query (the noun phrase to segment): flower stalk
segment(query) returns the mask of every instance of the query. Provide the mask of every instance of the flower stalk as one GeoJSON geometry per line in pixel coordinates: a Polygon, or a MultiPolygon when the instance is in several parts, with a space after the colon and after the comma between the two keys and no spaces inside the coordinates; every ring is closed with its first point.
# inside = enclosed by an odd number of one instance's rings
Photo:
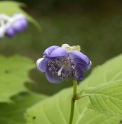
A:
{"type": "Polygon", "coordinates": [[[71,100],[71,104],[70,117],[69,124],[72,124],[73,120],[74,112],[75,103],[75,99],[74,99],[77,93],[77,81],[75,80],[73,80],[73,96],[71,100]]]}

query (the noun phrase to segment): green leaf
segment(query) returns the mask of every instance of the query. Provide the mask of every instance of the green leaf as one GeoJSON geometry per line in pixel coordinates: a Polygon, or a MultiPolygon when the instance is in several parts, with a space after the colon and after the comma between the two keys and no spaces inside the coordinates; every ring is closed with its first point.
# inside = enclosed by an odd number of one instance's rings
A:
{"type": "Polygon", "coordinates": [[[85,108],[84,110],[76,122],[76,123],[73,124],[122,124],[120,123],[122,119],[122,117],[114,116],[110,116],[101,114],[96,112],[92,110],[87,109],[85,108]]]}
{"type": "Polygon", "coordinates": [[[88,90],[86,93],[86,94],[88,93],[89,94],[89,98],[91,103],[87,105],[89,106],[88,107],[98,111],[102,113],[112,114],[122,114],[121,108],[122,110],[121,103],[122,105],[121,99],[122,101],[121,92],[122,72],[122,68],[121,64],[119,64],[122,60],[122,55],[120,55],[108,61],[104,64],[101,66],[99,66],[93,70],[92,74],[90,75],[86,81],[83,82],[86,84],[81,85],[81,86],[86,88],[95,86],[99,86],[92,90],[88,90]]]}
{"type": "Polygon", "coordinates": [[[24,11],[19,7],[23,7],[27,6],[23,3],[12,1],[0,1],[0,12],[1,14],[5,14],[9,16],[11,16],[16,13],[21,13],[25,15],[29,21],[30,21],[40,30],[41,30],[41,26],[40,25],[37,21],[24,11]]]}
{"type": "Polygon", "coordinates": [[[90,100],[90,102],[88,106],[90,108],[94,109],[98,111],[107,114],[105,113],[109,114],[113,114],[117,115],[118,114],[122,115],[122,81],[113,81],[115,82],[110,83],[112,82],[105,84],[103,84],[87,92],[90,100]]]}
{"type": "Polygon", "coordinates": [[[0,124],[25,124],[24,114],[27,108],[31,106],[39,101],[40,101],[46,98],[46,96],[33,93],[29,94],[25,93],[20,93],[22,94],[17,95],[12,98],[12,102],[13,101],[15,102],[11,104],[5,103],[0,103],[0,124]]]}
{"type": "MultiPolygon", "coordinates": [[[[26,124],[58,124],[68,124],[69,122],[70,109],[71,101],[71,90],[73,89],[69,88],[71,89],[62,90],[64,91],[60,92],[56,95],[40,102],[34,105],[28,109],[27,110],[26,114],[25,114],[27,122],[26,124]],[[33,116],[36,116],[35,120],[34,118],[33,120],[33,116]]],[[[107,116],[89,109],[87,109],[86,104],[88,103],[88,99],[89,98],[85,97],[84,98],[77,101],[76,102],[75,107],[75,111],[73,120],[73,124],[98,124],[96,123],[103,124],[118,124],[121,119],[121,117],[115,116],[107,116]],[[104,119],[104,123],[103,121],[104,119]]]]}
{"type": "Polygon", "coordinates": [[[18,55],[12,57],[6,58],[4,56],[0,56],[0,102],[11,102],[10,97],[23,91],[27,91],[26,87],[24,85],[25,82],[31,82],[31,79],[29,78],[28,73],[31,69],[35,68],[35,63],[31,62],[33,61],[25,57],[19,56],[16,56],[18,55]]]}

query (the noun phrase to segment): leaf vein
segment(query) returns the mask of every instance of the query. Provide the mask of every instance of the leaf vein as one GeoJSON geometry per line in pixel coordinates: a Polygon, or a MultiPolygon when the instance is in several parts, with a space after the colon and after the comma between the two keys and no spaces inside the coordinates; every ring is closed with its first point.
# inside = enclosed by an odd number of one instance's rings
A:
{"type": "Polygon", "coordinates": [[[110,81],[114,80],[122,74],[122,71],[121,71],[118,73],[113,77],[112,78],[110,81]]]}
{"type": "MultiPolygon", "coordinates": [[[[98,109],[101,109],[102,112],[103,110],[100,103],[99,103],[94,94],[93,94],[92,98],[93,96],[95,100],[96,101],[100,108],[98,109]]],[[[93,103],[92,101],[91,103],[93,107],[94,106],[96,108],[93,103]]],[[[91,97],[90,100],[91,101],[91,97]]]]}
{"type": "Polygon", "coordinates": [[[80,115],[76,122],[76,124],[80,123],[79,122],[82,118],[87,109],[86,106],[80,115]]]}
{"type": "Polygon", "coordinates": [[[111,106],[108,106],[108,105],[104,99],[103,98],[101,94],[100,98],[101,97],[107,108],[114,112],[112,108],[111,110],[111,106]]]}
{"type": "Polygon", "coordinates": [[[61,96],[57,96],[57,100],[56,104],[57,102],[57,107],[62,118],[62,120],[65,121],[63,122],[67,124],[67,122],[65,118],[64,117],[59,105],[60,105],[59,98],[61,96]]]}
{"type": "Polygon", "coordinates": [[[49,119],[46,115],[46,114],[44,110],[44,104],[43,106],[44,102],[41,107],[43,108],[41,109],[43,114],[46,119],[46,121],[50,124],[52,124],[49,119]]]}
{"type": "Polygon", "coordinates": [[[107,117],[106,121],[104,118],[103,122],[102,120],[100,124],[103,124],[107,121],[111,120],[112,117],[107,117]]]}
{"type": "Polygon", "coordinates": [[[119,106],[116,106],[114,102],[111,100],[110,100],[112,104],[116,107],[116,109],[120,110],[121,109],[117,107],[119,106]]]}
{"type": "Polygon", "coordinates": [[[102,95],[108,98],[109,97],[110,98],[117,99],[121,101],[122,101],[122,99],[120,99],[116,97],[107,95],[108,94],[100,94],[96,93],[98,94],[94,93],[96,94],[93,93],[91,94],[86,94],[90,96],[88,97],[97,96],[101,96],[102,95]]]}
{"type": "Polygon", "coordinates": [[[80,115],[80,112],[78,108],[77,101],[75,104],[75,107],[79,115],[80,115]]]}
{"type": "MultiPolygon", "coordinates": [[[[92,119],[87,121],[85,124],[88,124],[90,122],[92,122],[92,121],[102,115],[100,114],[99,114],[93,118],[92,119]]],[[[90,124],[91,124],[92,123],[90,123],[90,124]]]]}

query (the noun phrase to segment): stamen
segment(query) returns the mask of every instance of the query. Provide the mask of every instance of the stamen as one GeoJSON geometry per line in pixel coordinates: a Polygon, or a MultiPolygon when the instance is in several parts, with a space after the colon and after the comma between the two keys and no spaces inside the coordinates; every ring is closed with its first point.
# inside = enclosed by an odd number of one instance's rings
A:
{"type": "Polygon", "coordinates": [[[75,70],[76,67],[74,63],[72,62],[70,58],[66,57],[58,57],[58,58],[51,60],[48,61],[48,69],[52,74],[53,76],[57,76],[62,80],[66,79],[70,77],[74,77],[76,72],[76,68],[75,70]],[[62,71],[64,68],[64,72],[62,71]]]}
{"type": "Polygon", "coordinates": [[[57,75],[60,76],[61,76],[61,72],[64,67],[64,65],[63,65],[60,70],[59,70],[57,75]]]}

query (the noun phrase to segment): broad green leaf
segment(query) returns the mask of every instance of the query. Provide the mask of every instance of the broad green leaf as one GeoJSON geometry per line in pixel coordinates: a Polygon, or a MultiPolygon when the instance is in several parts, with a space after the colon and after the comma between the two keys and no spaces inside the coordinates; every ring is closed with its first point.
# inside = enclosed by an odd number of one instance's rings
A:
{"type": "MultiPolygon", "coordinates": [[[[72,88],[67,89],[63,90],[62,91],[55,95],[45,100],[34,105],[28,109],[25,115],[26,116],[27,124],[58,124],[68,124],[69,120],[71,100],[72,96],[72,88]],[[33,116],[36,116],[35,120],[34,118],[33,120],[33,116]]],[[[112,81],[121,80],[122,78],[120,75],[122,71],[121,72],[122,68],[120,64],[119,64],[122,60],[122,55],[119,56],[114,58],[110,60],[101,66],[100,66],[93,70],[92,74],[85,80],[80,84],[78,90],[80,90],[86,88],[92,87],[105,83],[112,81]]],[[[88,106],[89,101],[88,97],[84,97],[81,99],[76,101],[75,111],[74,115],[73,124],[114,124],[118,124],[122,122],[122,117],[118,116],[113,116],[101,114],[100,112],[94,111],[90,109],[87,109],[87,104],[88,106]]]]}
{"type": "Polygon", "coordinates": [[[105,84],[103,84],[87,92],[90,100],[90,102],[88,106],[90,108],[94,109],[98,111],[107,114],[105,113],[109,114],[113,114],[117,115],[118,114],[122,115],[122,81],[113,81],[115,82],[110,83],[112,82],[105,84]]]}
{"type": "Polygon", "coordinates": [[[80,113],[80,116],[76,122],[76,123],[73,124],[122,124],[120,123],[122,119],[122,117],[114,116],[112,116],[101,114],[95,111],[87,109],[86,107],[81,115],[80,113]]]}
{"type": "MultiPolygon", "coordinates": [[[[55,124],[59,123],[57,124],[68,124],[70,111],[70,106],[71,102],[70,104],[71,98],[71,89],[67,89],[60,92],[56,95],[54,95],[54,96],[42,101],[43,102],[40,102],[28,109],[26,114],[27,124],[55,124]],[[36,116],[35,120],[34,118],[33,120],[33,116],[36,116]]],[[[75,112],[75,118],[75,122],[77,118],[79,113],[78,112],[78,107],[75,112]]],[[[84,105],[82,105],[80,109],[82,110],[84,107],[84,105]]],[[[83,100],[80,101],[84,102],[83,100]]]]}
{"type": "Polygon", "coordinates": [[[25,15],[29,21],[30,21],[34,24],[35,24],[36,27],[40,30],[41,30],[40,24],[28,14],[19,7],[23,7],[27,6],[23,3],[12,1],[0,1],[0,14],[6,14],[10,16],[11,16],[16,13],[21,13],[25,15]]]}
{"type": "MultiPolygon", "coordinates": [[[[64,91],[60,92],[56,95],[36,104],[28,109],[25,115],[26,115],[27,124],[63,124],[68,124],[69,122],[70,109],[71,93],[71,87],[70,89],[62,90],[64,91]],[[37,118],[33,119],[34,115],[37,118]]],[[[87,96],[86,98],[81,99],[77,101],[76,102],[75,107],[75,111],[74,115],[73,124],[98,124],[96,123],[102,124],[118,124],[121,119],[121,117],[113,116],[107,116],[89,109],[87,109],[86,105],[88,102],[87,96]],[[104,119],[104,123],[103,122],[104,119]]]]}
{"type": "Polygon", "coordinates": [[[0,56],[0,102],[8,102],[10,101],[10,97],[23,91],[27,91],[26,87],[24,85],[25,82],[31,82],[31,80],[28,75],[28,72],[35,67],[35,64],[32,62],[33,61],[25,57],[19,56],[16,55],[16,56],[11,57],[7,58],[3,56],[0,56]]]}
{"type": "Polygon", "coordinates": [[[23,124],[27,123],[25,121],[24,114],[27,108],[31,106],[39,101],[40,101],[46,98],[46,96],[39,94],[32,93],[28,94],[26,93],[22,93],[20,94],[15,96],[11,99],[15,102],[11,104],[5,103],[0,103],[0,124],[23,124]]]}

